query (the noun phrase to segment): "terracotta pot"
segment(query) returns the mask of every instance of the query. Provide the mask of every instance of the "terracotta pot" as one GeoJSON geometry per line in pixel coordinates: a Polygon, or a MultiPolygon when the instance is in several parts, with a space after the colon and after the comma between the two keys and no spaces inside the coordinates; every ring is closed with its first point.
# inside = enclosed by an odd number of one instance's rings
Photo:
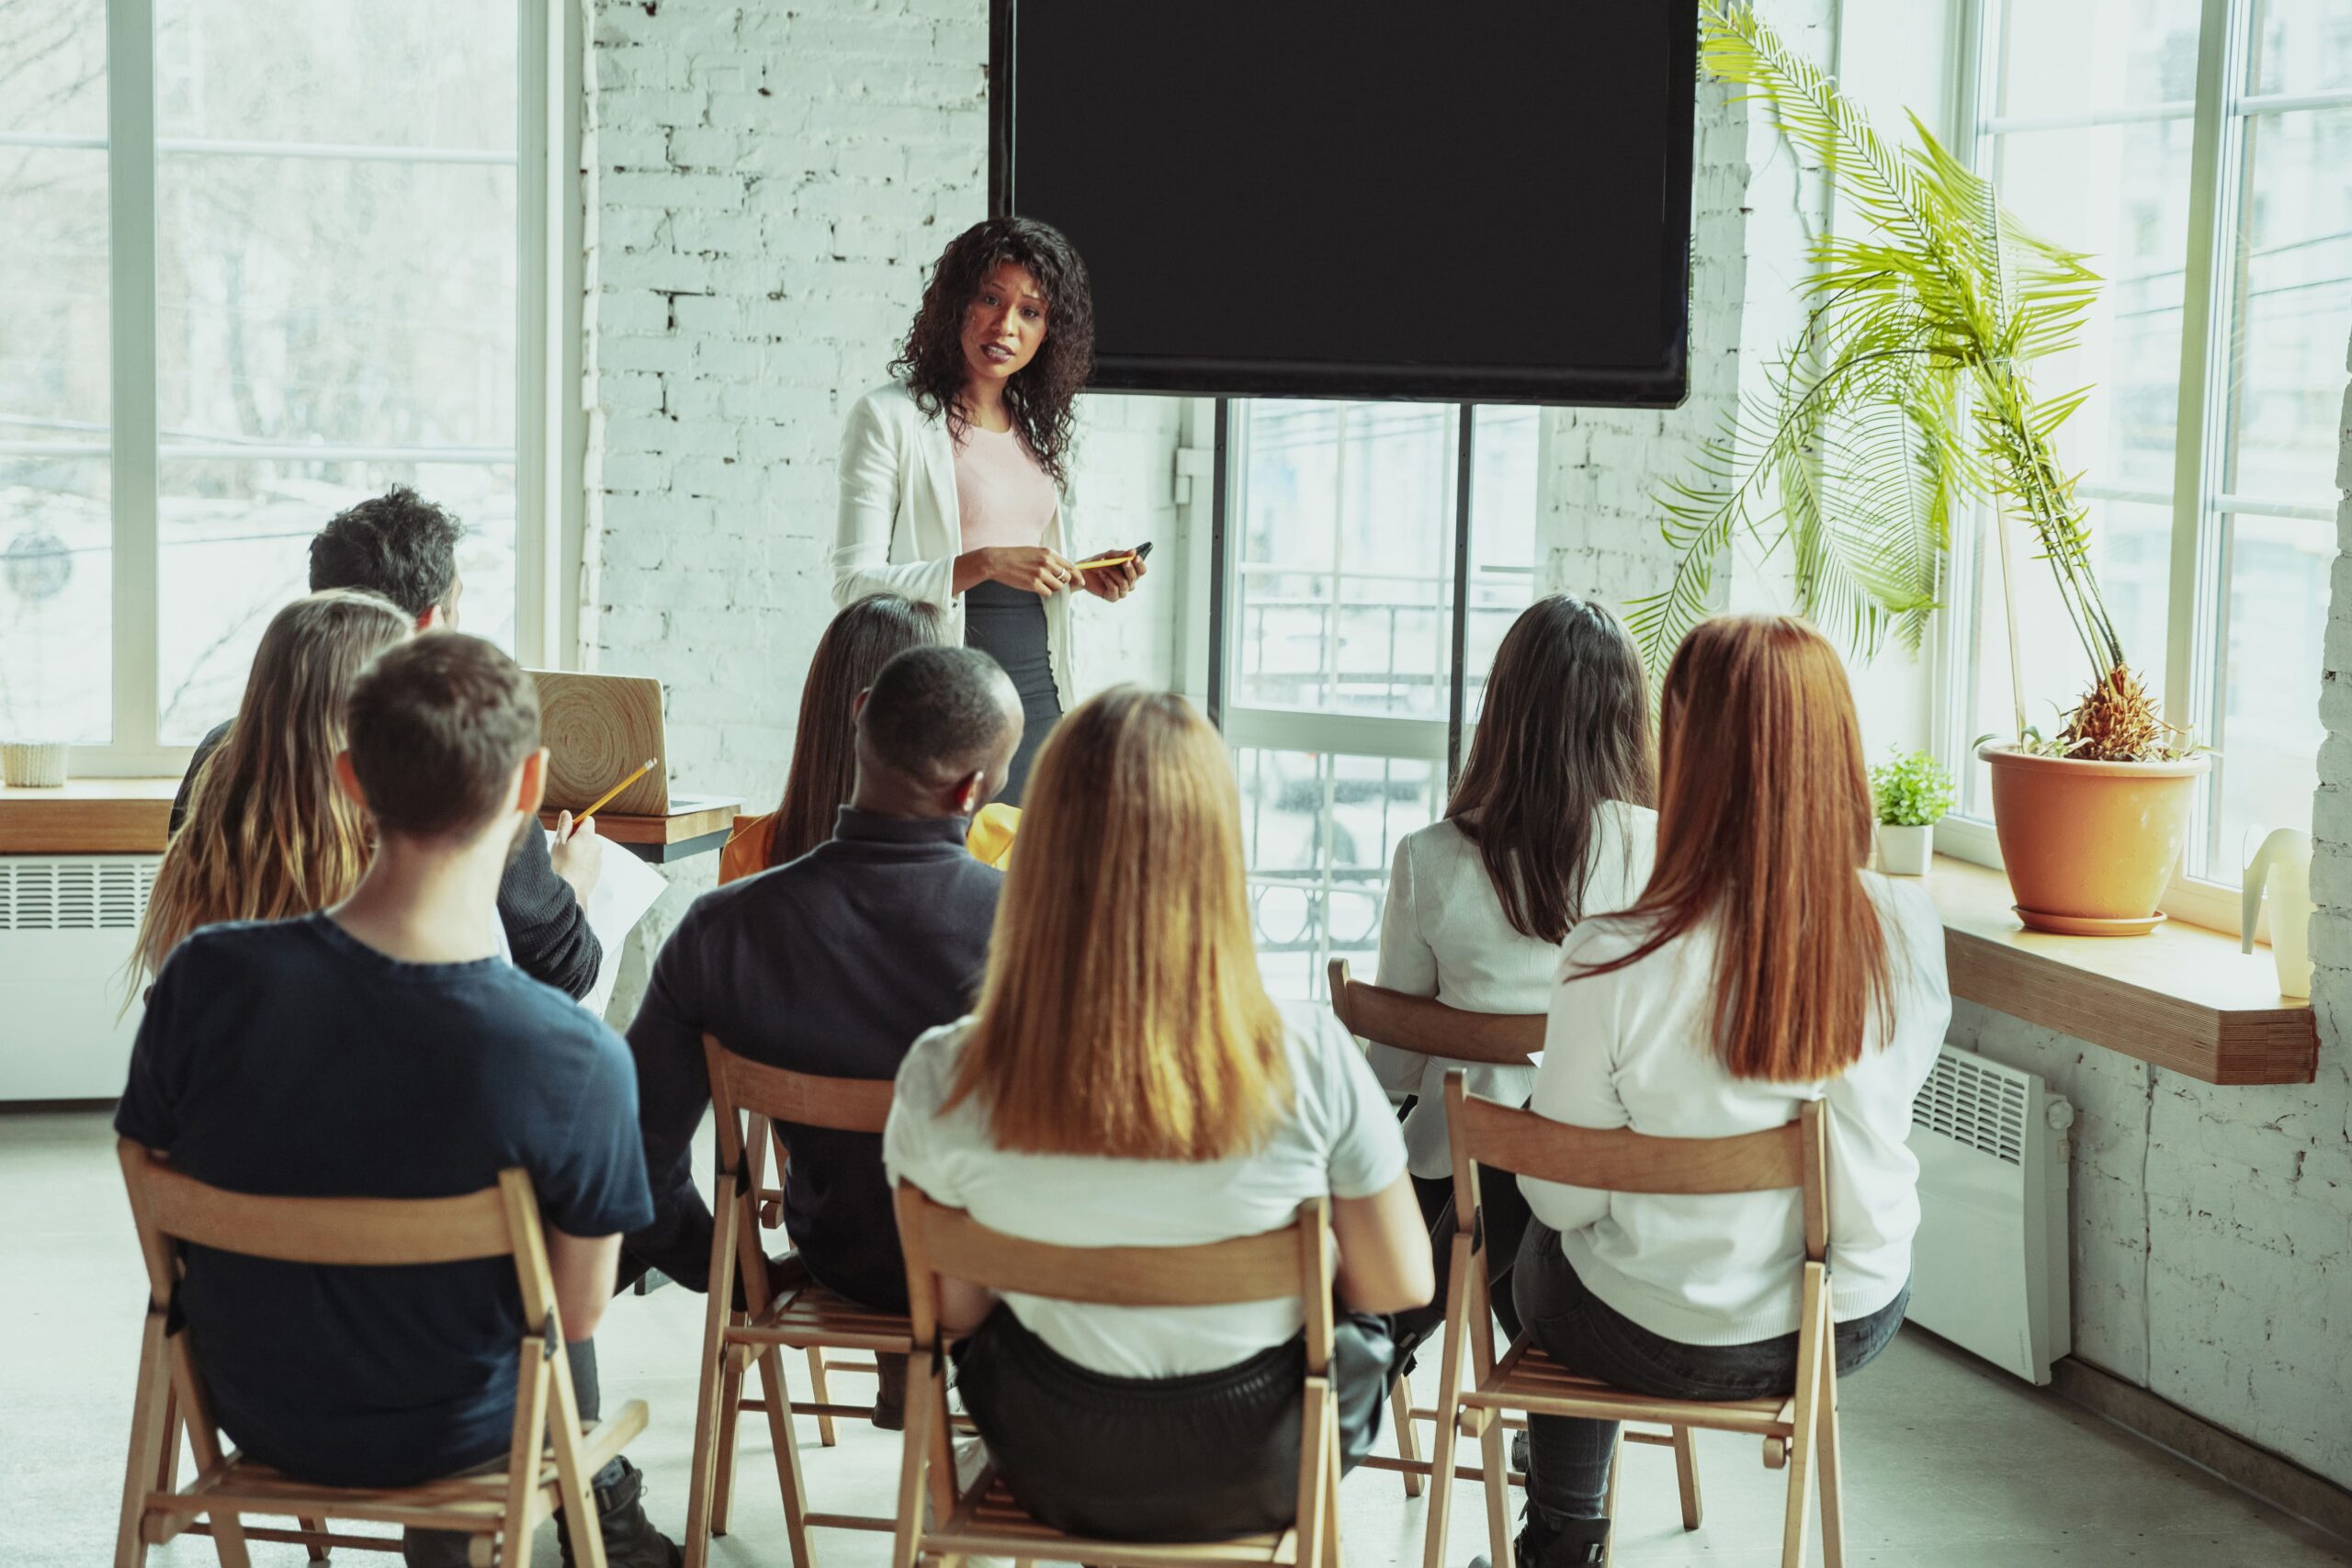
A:
{"type": "Polygon", "coordinates": [[[2036,756],[1988,742],[1976,754],[1990,766],[1996,830],[2020,919],[2028,927],[2085,934],[2140,934],[2162,918],[2156,910],[2185,843],[2198,779],[2211,768],[2210,756],[2170,762],[2109,762],[2036,756]]]}

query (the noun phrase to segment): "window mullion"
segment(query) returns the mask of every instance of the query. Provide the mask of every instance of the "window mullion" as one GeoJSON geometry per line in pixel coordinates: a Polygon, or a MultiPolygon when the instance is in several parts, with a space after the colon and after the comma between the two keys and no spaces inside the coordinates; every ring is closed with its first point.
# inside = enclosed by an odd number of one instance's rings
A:
{"type": "Polygon", "coordinates": [[[1457,406],[1457,446],[1454,497],[1452,613],[1450,620],[1450,667],[1445,792],[1449,795],[1461,773],[1466,721],[1466,633],[1471,572],[1476,407],[1466,402],[1457,406]]]}
{"type": "Polygon", "coordinates": [[[158,453],[155,166],[153,0],[110,0],[107,8],[107,90],[111,327],[112,715],[110,750],[120,757],[138,758],[153,753],[158,746],[158,453]]]}

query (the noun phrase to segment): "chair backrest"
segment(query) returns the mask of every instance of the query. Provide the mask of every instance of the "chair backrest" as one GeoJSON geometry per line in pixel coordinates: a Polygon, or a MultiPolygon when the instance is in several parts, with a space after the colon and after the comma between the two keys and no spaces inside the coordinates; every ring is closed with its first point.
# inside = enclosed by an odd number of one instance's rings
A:
{"type": "Polygon", "coordinates": [[[1490,1014],[1463,1010],[1437,1001],[1353,980],[1346,959],[1333,958],[1328,969],[1333,1012],[1352,1034],[1385,1045],[1448,1059],[1521,1066],[1543,1048],[1547,1017],[1543,1014],[1490,1014]]]}
{"type": "Polygon", "coordinates": [[[881,1134],[887,1122],[894,1088],[892,1080],[832,1077],[801,1073],[754,1061],[729,1050],[713,1035],[705,1034],[704,1042],[714,1105],[724,1122],[730,1110],[781,1122],[840,1131],[881,1134]]]}
{"type": "MultiPolygon", "coordinates": [[[[1447,1116],[1457,1186],[1476,1192],[1476,1166],[1596,1190],[1663,1195],[1719,1194],[1794,1189],[1801,1190],[1807,1260],[1823,1261],[1827,1241],[1827,1153],[1825,1109],[1819,1101],[1802,1102],[1797,1118],[1781,1127],[1717,1139],[1683,1139],[1651,1136],[1623,1129],[1600,1130],[1576,1127],[1468,1094],[1459,1071],[1446,1078],[1447,1116]]],[[[1462,1214],[1456,1222],[1466,1232],[1475,1223],[1475,1215],[1462,1214]]]]}
{"type": "Polygon", "coordinates": [[[900,1181],[895,1193],[899,1233],[907,1261],[917,1339],[936,1338],[936,1280],[950,1278],[1000,1292],[1009,1292],[1076,1303],[1132,1307],[1182,1307],[1228,1304],[1292,1297],[1303,1299],[1311,1372],[1327,1366],[1331,1323],[1332,1256],[1326,1198],[1302,1203],[1294,1223],[1271,1232],[1193,1246],[1077,1247],[1034,1241],[993,1230],[961,1211],[939,1204],[911,1183],[900,1181]]]}

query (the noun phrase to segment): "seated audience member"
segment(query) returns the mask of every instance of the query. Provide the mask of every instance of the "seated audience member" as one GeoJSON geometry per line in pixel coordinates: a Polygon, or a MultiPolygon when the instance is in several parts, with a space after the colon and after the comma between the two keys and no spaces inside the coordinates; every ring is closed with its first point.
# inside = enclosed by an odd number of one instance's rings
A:
{"type": "Polygon", "coordinates": [[[936,607],[887,592],[858,599],[836,614],[820,637],[803,683],[792,757],[780,806],[775,811],[750,819],[730,837],[721,850],[719,882],[723,885],[796,860],[832,837],[838,809],[850,800],[857,778],[853,717],[856,698],[872,685],[883,666],[909,649],[940,645],[943,618],[936,607]]]}
{"type": "MultiPolygon", "coordinates": [[[[1808,1100],[1826,1104],[1831,1157],[1829,1256],[1837,1370],[1842,1377],[1874,1359],[1899,1327],[1907,1296],[1918,1165],[1905,1145],[1914,1096],[1936,1061],[1951,1012],[1940,921],[1923,890],[1866,871],[1874,821],[1854,706],[1836,651],[1804,622],[1776,616],[1724,616],[1701,624],[1679,647],[1663,686],[1657,867],[1641,899],[1623,914],[1587,919],[1567,938],[1532,1108],[1559,1122],[1679,1139],[1722,1138],[1786,1125],[1808,1100]]],[[[1522,1181],[1533,1215],[1514,1269],[1517,1305],[1535,1342],[1567,1368],[1643,1394],[1732,1400],[1790,1393],[1795,1382],[1803,1233],[1797,1191],[1685,1197],[1614,1193],[1522,1181]]],[[[1531,1420],[1527,1515],[1516,1552],[1521,1568],[1602,1562],[1610,1527],[1601,1513],[1615,1424],[1537,1416],[1531,1420]]]]}
{"type": "MultiPolygon", "coordinates": [[[[634,1074],[624,1043],[605,1024],[500,960],[491,898],[518,838],[534,835],[546,764],[531,680],[492,644],[453,633],[430,633],[381,654],[353,690],[340,784],[375,820],[379,841],[366,873],[343,902],[298,919],[209,927],[184,941],[162,970],[138,1038],[116,1129],[206,1183],[257,1194],[414,1198],[463,1194],[493,1184],[502,1168],[520,1165],[534,1181],[583,1416],[598,1403],[592,1335],[610,1295],[621,1233],[642,1224],[651,1211],[636,1129],[634,1074]]],[[[509,1452],[523,1318],[512,1266],[505,1258],[406,1269],[300,1267],[190,1248],[181,1298],[221,1425],[247,1456],[308,1481],[353,1487],[400,1486],[498,1462],[509,1452]]],[[[683,1559],[644,1519],[639,1474],[617,1459],[594,1481],[606,1549],[615,1565],[673,1564],[683,1559]]],[[[412,1531],[404,1549],[410,1564],[465,1563],[466,1537],[412,1531]]]]}
{"type": "MultiPolygon", "coordinates": [[[[412,619],[416,630],[456,628],[461,583],[457,571],[456,546],[462,530],[456,520],[404,486],[336,514],[310,544],[311,590],[356,589],[381,595],[412,619]]],[[[603,848],[591,822],[575,826],[567,816],[559,820],[552,856],[543,837],[524,842],[500,882],[496,903],[518,968],[576,998],[587,995],[598,975],[604,953],[582,907],[598,878],[603,848]]],[[[232,731],[232,720],[217,727],[199,742],[172,808],[168,826],[176,835],[191,806],[193,790],[209,760],[232,731]]],[[[226,811],[232,819],[245,816],[241,791],[232,782],[226,811]]],[[[312,908],[331,900],[331,895],[305,907],[312,908]]]]}
{"type": "Polygon", "coordinates": [[[413,635],[413,621],[387,601],[372,593],[330,590],[297,601],[277,612],[262,636],[235,720],[197,782],[188,824],[170,840],[158,869],[137,942],[134,968],[152,978],[181,940],[200,927],[231,920],[275,919],[311,913],[347,896],[368,863],[371,836],[364,813],[336,784],[335,760],[345,745],[345,708],[355,682],[372,658],[413,635]]]}
{"type": "MultiPolygon", "coordinates": [[[[1394,1355],[1381,1314],[1423,1304],[1432,1292],[1429,1244],[1415,1205],[1396,1118],[1353,1042],[1324,1008],[1272,1002],[1260,979],[1246,903],[1237,790],[1224,741],[1181,697],[1123,686],[1095,696],[1061,719],[1037,757],[977,1013],[917,1040],[899,1073],[885,1145],[890,1173],[1002,1233],[1065,1246],[1183,1246],[1280,1229],[1311,1198],[1330,1198],[1342,1315],[1333,1359],[1350,1459],[1369,1447],[1394,1355]]],[[[990,1294],[951,1280],[943,1305],[950,1332],[978,1330],[961,1353],[960,1390],[1001,1472],[1023,1506],[1063,1529],[1135,1540],[1278,1529],[1294,1522],[1302,1317],[1296,1299],[1203,1308],[1131,1309],[990,1294]]]]}
{"type": "MultiPolygon", "coordinates": [[[[829,839],[780,868],[702,896],[662,948],[628,1039],[637,1059],[646,1157],[655,1190],[655,1223],[628,1239],[631,1268],[654,1267],[697,1289],[707,1287],[713,1219],[690,1175],[691,1141],[710,1100],[702,1036],[758,1061],[817,1076],[889,1079],[919,1033],[965,1014],[978,990],[1002,875],[966,852],[966,819],[1003,784],[1023,726],[1019,693],[988,655],[961,648],[916,647],[886,663],[854,710],[855,786],[829,839]]],[[[809,1278],[871,1310],[905,1312],[906,1282],[878,1136],[787,1125],[780,1129],[790,1156],[784,1182],[786,1231],[809,1278]]],[[[903,1404],[904,1359],[891,1358],[876,1419],[894,1427],[903,1404]]],[[[795,1277],[789,1267],[771,1273],[775,1286],[795,1277]]]]}
{"type": "MultiPolygon", "coordinates": [[[[1630,906],[1650,874],[1656,831],[1646,688],[1638,653],[1622,626],[1601,606],[1558,594],[1529,607],[1505,635],[1493,666],[1467,763],[1441,821],[1405,836],[1396,849],[1383,920],[1377,984],[1468,1011],[1505,1014],[1547,1013],[1558,981],[1558,946],[1581,918],[1630,906]]],[[[1409,1165],[1423,1213],[1449,1246],[1452,1223],[1439,1223],[1453,1192],[1442,1092],[1445,1073],[1463,1066],[1470,1091],[1515,1106],[1524,1103],[1533,1085],[1534,1066],[1456,1063],[1373,1043],[1366,1055],[1385,1089],[1417,1098],[1403,1124],[1409,1165]]],[[[1507,1173],[1487,1172],[1484,1186],[1498,1317],[1515,1334],[1506,1280],[1527,1214],[1507,1173]]]]}

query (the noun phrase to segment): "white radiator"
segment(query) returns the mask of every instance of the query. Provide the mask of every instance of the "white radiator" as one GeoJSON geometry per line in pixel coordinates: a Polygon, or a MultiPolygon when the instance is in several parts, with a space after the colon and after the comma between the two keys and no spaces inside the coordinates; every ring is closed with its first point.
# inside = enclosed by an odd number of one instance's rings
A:
{"type": "Polygon", "coordinates": [[[1906,1318],[2037,1385],[2050,1382],[2052,1363],[2071,1350],[2067,1131],[2075,1115],[2070,1102],[2046,1089],[2041,1077],[1947,1046],[1915,1101],[1909,1146],[1919,1160],[1920,1226],[1914,1245],[1912,1287],[1906,1318]]]}
{"type": "Polygon", "coordinates": [[[124,1011],[124,974],[161,858],[154,855],[75,855],[68,856],[0,856],[0,1100],[114,1099],[122,1091],[130,1047],[142,1010],[136,1002],[124,1011]]]}

